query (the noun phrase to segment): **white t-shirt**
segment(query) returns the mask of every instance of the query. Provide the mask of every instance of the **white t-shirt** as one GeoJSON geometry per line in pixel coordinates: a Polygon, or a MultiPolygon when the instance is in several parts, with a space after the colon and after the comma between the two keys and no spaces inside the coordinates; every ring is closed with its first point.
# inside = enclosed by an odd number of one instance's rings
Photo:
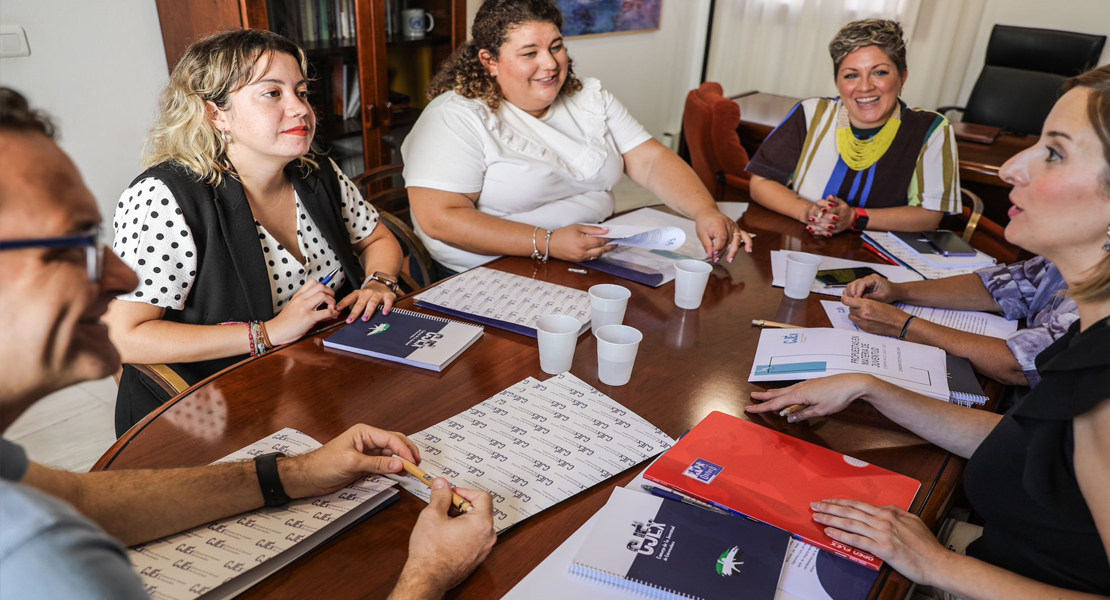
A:
{"type": "MultiPolygon", "coordinates": [[[[195,241],[175,198],[167,186],[158,178],[144,178],[123,192],[118,203],[113,222],[115,233],[112,249],[138,276],[139,284],[135,291],[117,297],[122,300],[145,303],[168,309],[181,310],[196,278],[197,252],[195,241]]],[[[305,263],[301,263],[256,220],[255,225],[267,267],[274,313],[279,313],[310,276],[320,280],[339,265],[338,257],[317,230],[316,224],[304,209],[299,197],[295,195],[298,227],[297,237],[305,263]]],[[[342,199],[341,211],[352,245],[372,235],[378,221],[378,212],[363,199],[358,190],[333,162],[333,167],[339,177],[342,199]]],[[[338,290],[347,279],[341,268],[328,286],[338,290]]]]}
{"type": "MultiPolygon", "coordinates": [[[[622,155],[652,138],[617,99],[602,88],[597,78],[583,79],[583,89],[571,97],[560,95],[540,119],[505,101],[493,112],[483,100],[464,98],[452,91],[440,95],[429,104],[402,145],[406,186],[422,187],[464,194],[481,193],[476,203],[477,210],[506,219],[552,230],[576,223],[598,223],[614,213],[615,202],[612,189],[619,181],[625,168],[622,155]]],[[[486,262],[494,257],[471,253],[428,237],[414,219],[415,229],[434,259],[450,269],[462,271],[486,262]]]]}

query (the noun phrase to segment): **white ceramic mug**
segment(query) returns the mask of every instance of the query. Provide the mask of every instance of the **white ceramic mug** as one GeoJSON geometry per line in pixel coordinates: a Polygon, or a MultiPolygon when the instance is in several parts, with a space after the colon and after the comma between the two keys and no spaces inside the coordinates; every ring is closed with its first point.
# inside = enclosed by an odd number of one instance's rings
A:
{"type": "Polygon", "coordinates": [[[427,32],[432,31],[435,23],[433,15],[419,8],[413,8],[402,11],[402,32],[404,37],[415,39],[423,38],[427,32]]]}

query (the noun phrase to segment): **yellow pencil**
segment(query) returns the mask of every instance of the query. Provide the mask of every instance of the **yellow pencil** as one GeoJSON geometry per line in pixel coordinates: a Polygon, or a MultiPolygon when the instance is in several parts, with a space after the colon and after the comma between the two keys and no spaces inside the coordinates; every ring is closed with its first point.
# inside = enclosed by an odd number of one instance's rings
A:
{"type": "MultiPolygon", "coordinates": [[[[424,482],[431,488],[435,478],[423,470],[419,467],[407,460],[397,456],[402,462],[405,471],[424,482]]],[[[463,513],[471,511],[474,508],[472,504],[457,494],[452,491],[452,504],[458,511],[463,513]]]]}
{"type": "Polygon", "coordinates": [[[804,328],[800,326],[789,324],[760,319],[752,319],[752,326],[772,328],[804,328]]]}

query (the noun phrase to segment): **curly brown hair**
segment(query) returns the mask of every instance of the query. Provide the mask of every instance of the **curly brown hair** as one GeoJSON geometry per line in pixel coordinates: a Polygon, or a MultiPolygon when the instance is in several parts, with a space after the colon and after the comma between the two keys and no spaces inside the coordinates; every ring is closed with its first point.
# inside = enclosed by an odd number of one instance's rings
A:
{"type": "Polygon", "coordinates": [[[6,131],[29,132],[40,133],[54,140],[56,133],[55,127],[49,116],[42,112],[31,108],[26,98],[18,92],[8,87],[0,87],[0,130],[6,131]]]}
{"type": "MultiPolygon", "coordinates": [[[[472,29],[472,39],[464,44],[451,55],[432,79],[426,91],[429,100],[451,90],[466,98],[483,100],[493,110],[497,110],[504,98],[500,86],[479,59],[479,52],[485,48],[495,58],[499,57],[500,49],[514,29],[528,23],[551,23],[561,31],[563,23],[563,15],[559,8],[549,0],[486,0],[477,11],[472,29]]],[[[574,74],[573,61],[568,58],[567,77],[559,93],[571,96],[582,89],[582,83],[574,74]]]]}
{"type": "Polygon", "coordinates": [[[873,45],[882,50],[895,65],[900,75],[904,77],[907,68],[906,57],[906,45],[902,27],[897,21],[880,19],[866,19],[851,22],[842,28],[829,44],[829,51],[834,64],[834,80],[838,75],[840,66],[848,55],[862,48],[873,45]]]}

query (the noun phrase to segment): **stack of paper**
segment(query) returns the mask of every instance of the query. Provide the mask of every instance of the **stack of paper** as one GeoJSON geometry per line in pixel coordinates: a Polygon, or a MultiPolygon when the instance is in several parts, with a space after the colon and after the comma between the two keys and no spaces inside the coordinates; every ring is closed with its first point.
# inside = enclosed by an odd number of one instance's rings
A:
{"type": "MultiPolygon", "coordinates": [[[[495,530],[499,533],[523,520],[650,458],[674,445],[674,440],[633,412],[567,372],[541,382],[530,377],[470,409],[409,437],[419,446],[424,470],[434,475],[442,475],[460,487],[485,490],[493,496],[495,530]]],[[[407,490],[427,502],[431,497],[427,484],[409,475],[393,477],[407,490]]]]}

